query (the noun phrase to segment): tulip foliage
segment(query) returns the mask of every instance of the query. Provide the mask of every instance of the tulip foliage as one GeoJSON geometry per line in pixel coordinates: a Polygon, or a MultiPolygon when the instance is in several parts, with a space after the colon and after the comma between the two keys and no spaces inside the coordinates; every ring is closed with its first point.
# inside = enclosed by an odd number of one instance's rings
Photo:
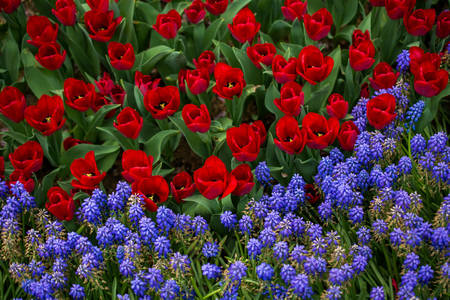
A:
{"type": "Polygon", "coordinates": [[[448,83],[448,37],[450,33],[450,13],[440,1],[280,0],[269,1],[233,0],[155,1],[133,0],[79,0],[33,1],[32,7],[26,2],[2,0],[0,6],[2,18],[0,40],[0,120],[4,129],[0,134],[3,139],[1,176],[12,182],[20,181],[38,199],[38,203],[61,220],[70,221],[81,202],[97,188],[110,189],[121,177],[130,183],[134,192],[142,195],[147,209],[153,213],[162,202],[181,212],[204,215],[214,221],[214,216],[227,209],[240,211],[249,199],[262,195],[264,188],[254,184],[254,171],[259,162],[266,161],[275,180],[285,185],[293,174],[299,174],[311,185],[321,157],[335,145],[350,154],[362,129],[350,113],[360,98],[367,98],[364,109],[370,128],[382,130],[394,122],[405,107],[399,96],[389,91],[400,84],[409,83],[406,93],[413,102],[424,100],[423,115],[414,130],[421,131],[437,116],[443,98],[450,94],[448,83]]]}

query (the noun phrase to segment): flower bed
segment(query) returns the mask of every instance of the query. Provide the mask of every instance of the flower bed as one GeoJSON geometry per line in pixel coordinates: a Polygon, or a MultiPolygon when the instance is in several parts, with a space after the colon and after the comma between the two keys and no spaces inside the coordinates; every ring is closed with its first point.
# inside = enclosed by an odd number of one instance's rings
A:
{"type": "Polygon", "coordinates": [[[0,298],[67,299],[251,299],[444,299],[449,293],[450,149],[448,145],[448,84],[450,17],[447,4],[436,1],[389,0],[376,1],[222,0],[191,1],[67,0],[25,2],[1,0],[0,115],[2,150],[0,158],[0,195],[1,251],[0,298]]]}

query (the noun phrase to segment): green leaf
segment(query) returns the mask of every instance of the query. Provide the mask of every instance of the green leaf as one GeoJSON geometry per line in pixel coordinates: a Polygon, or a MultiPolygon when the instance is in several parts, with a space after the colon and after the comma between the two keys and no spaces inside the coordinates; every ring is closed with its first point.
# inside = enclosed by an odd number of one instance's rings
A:
{"type": "Polygon", "coordinates": [[[208,26],[204,35],[202,49],[208,49],[211,45],[213,40],[216,36],[218,32],[225,20],[221,17],[220,17],[208,26]]]}
{"type": "Polygon", "coordinates": [[[245,108],[246,101],[248,97],[256,92],[256,88],[258,88],[254,85],[247,85],[244,89],[241,96],[238,98],[235,97],[233,100],[226,100],[226,104],[231,102],[231,105],[232,109],[231,113],[233,120],[233,124],[237,125],[241,123],[242,116],[244,112],[245,108]]]}
{"type": "Polygon", "coordinates": [[[97,127],[97,129],[101,131],[106,133],[118,142],[121,146],[124,151],[128,149],[131,149],[138,150],[137,144],[133,143],[134,142],[130,139],[126,137],[115,128],[113,127],[97,127]]]}
{"type": "Polygon", "coordinates": [[[188,129],[183,120],[180,111],[173,116],[169,118],[171,122],[175,124],[178,129],[182,132],[192,151],[201,157],[205,159],[211,155],[212,149],[211,139],[201,139],[199,134],[195,133],[188,129]]]}
{"type": "Polygon", "coordinates": [[[65,31],[62,31],[63,35],[65,34],[66,39],[65,39],[68,44],[68,51],[70,52],[70,56],[81,71],[94,77],[100,76],[100,60],[97,52],[88,33],[79,23],[74,26],[68,26],[65,31]]]}
{"type": "Polygon", "coordinates": [[[329,56],[333,58],[334,62],[333,70],[328,77],[321,83],[314,86],[308,84],[304,86],[303,90],[305,97],[305,103],[309,106],[310,110],[318,113],[325,107],[326,101],[331,94],[334,88],[340,68],[341,64],[341,51],[340,47],[338,47],[332,51],[329,56]]]}
{"type": "Polygon", "coordinates": [[[108,172],[114,165],[120,152],[118,149],[117,151],[110,153],[102,157],[97,159],[97,163],[99,170],[101,170],[105,172],[108,172]]]}
{"type": "Polygon", "coordinates": [[[119,5],[120,15],[124,18],[122,30],[120,32],[119,41],[123,43],[131,43],[135,50],[138,47],[136,34],[133,23],[135,8],[135,0],[122,0],[117,4],[119,5]]]}
{"type": "Polygon", "coordinates": [[[252,62],[248,57],[248,56],[245,49],[241,49],[235,48],[233,46],[233,51],[237,60],[238,60],[242,68],[244,74],[244,78],[247,84],[258,84],[262,83],[262,75],[261,70],[258,69],[252,62]]]}
{"type": "Polygon", "coordinates": [[[226,8],[228,9],[222,14],[222,16],[226,24],[228,24],[232,23],[233,18],[235,17],[238,12],[251,2],[251,0],[236,0],[229,4],[230,5],[226,8]]]}
{"type": "Polygon", "coordinates": [[[171,130],[164,130],[157,133],[148,140],[144,145],[144,151],[148,154],[153,156],[154,160],[154,162],[158,162],[160,160],[162,149],[167,141],[171,136],[179,134],[180,132],[179,130],[175,130],[169,129],[171,130]]]}
{"type": "Polygon", "coordinates": [[[345,5],[341,4],[343,3],[338,3],[338,1],[334,1],[335,5],[342,6],[344,9],[344,16],[342,21],[341,26],[344,25],[348,24],[355,16],[357,13],[359,1],[357,0],[346,0],[345,5]]]}
{"type": "Polygon", "coordinates": [[[295,19],[292,26],[291,33],[291,43],[301,45],[305,45],[305,36],[304,38],[305,33],[304,31],[303,24],[298,21],[300,20],[296,19],[295,19]]]}
{"type": "Polygon", "coordinates": [[[236,57],[232,48],[228,45],[222,42],[215,42],[216,45],[218,50],[223,54],[228,64],[232,66],[232,67],[239,68],[241,67],[239,62],[236,57]]]}
{"type": "Polygon", "coordinates": [[[80,158],[85,156],[89,151],[94,151],[96,160],[97,161],[109,154],[119,151],[120,147],[117,145],[106,145],[84,144],[80,144],[71,148],[67,151],[62,153],[61,161],[61,165],[70,166],[74,159],[80,158]]]}
{"type": "Polygon", "coordinates": [[[312,182],[314,174],[316,174],[318,164],[316,160],[311,157],[305,161],[303,161],[297,158],[295,161],[296,170],[300,173],[307,182],[312,182]]]}
{"type": "Polygon", "coordinates": [[[46,195],[47,191],[54,185],[54,182],[61,170],[65,168],[65,166],[59,166],[61,167],[55,169],[46,175],[45,175],[35,191],[34,195],[37,202],[38,207],[43,207],[44,203],[45,203],[46,195]]]}
{"type": "Polygon", "coordinates": [[[366,15],[366,16],[359,25],[358,27],[362,32],[366,32],[364,31],[369,30],[370,33],[372,33],[371,26],[372,12],[366,15]]]}
{"type": "Polygon", "coordinates": [[[183,209],[188,214],[193,215],[197,215],[199,214],[204,216],[213,214],[214,212],[218,212],[219,210],[216,200],[210,200],[206,198],[200,194],[195,194],[195,195],[182,199],[186,202],[187,210],[183,209]]]}
{"type": "Polygon", "coordinates": [[[25,80],[35,96],[39,98],[44,94],[50,94],[50,91],[62,89],[63,87],[64,80],[58,71],[54,71],[48,70],[40,66],[29,49],[25,48],[22,52],[21,56],[24,69],[25,80]]]}
{"type": "Polygon", "coordinates": [[[445,89],[442,92],[435,96],[430,99],[425,100],[426,105],[423,112],[422,116],[416,126],[416,131],[421,131],[433,121],[438,111],[441,99],[442,99],[450,95],[450,85],[447,85],[445,89]]]}
{"type": "Polygon", "coordinates": [[[149,74],[158,62],[165,58],[168,55],[174,51],[173,49],[167,46],[163,45],[158,46],[149,48],[149,49],[142,52],[136,55],[135,67],[134,71],[138,70],[145,74],[149,74]]]}
{"type": "Polygon", "coordinates": [[[96,134],[96,129],[102,124],[104,120],[106,115],[111,111],[115,110],[121,106],[120,104],[113,104],[111,105],[105,105],[98,110],[90,119],[88,122],[89,126],[87,129],[84,139],[87,140],[93,140],[96,134]]]}
{"type": "Polygon", "coordinates": [[[284,114],[278,109],[274,103],[274,99],[279,98],[280,96],[280,92],[279,92],[275,81],[272,81],[272,82],[267,90],[264,101],[265,103],[265,107],[271,112],[277,116],[277,118],[281,118],[284,114]]]}
{"type": "Polygon", "coordinates": [[[3,59],[4,57],[4,62],[8,71],[11,82],[17,81],[19,76],[20,62],[20,53],[19,48],[17,44],[10,31],[8,31],[4,40],[2,40],[3,46],[2,53],[3,59]]]}

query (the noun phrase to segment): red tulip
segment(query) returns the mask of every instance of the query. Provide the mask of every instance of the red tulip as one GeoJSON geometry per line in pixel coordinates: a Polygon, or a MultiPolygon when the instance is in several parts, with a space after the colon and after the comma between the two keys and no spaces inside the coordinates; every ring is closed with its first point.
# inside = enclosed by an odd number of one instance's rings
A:
{"type": "Polygon", "coordinates": [[[98,187],[99,183],[103,180],[106,175],[105,171],[101,174],[97,167],[97,164],[95,160],[95,156],[94,151],[89,151],[84,158],[79,158],[74,160],[71,165],[70,168],[72,175],[77,179],[73,179],[71,183],[74,188],[83,190],[87,191],[91,191],[98,187]]]}
{"type": "Polygon", "coordinates": [[[95,10],[105,12],[109,10],[109,0],[86,0],[86,2],[91,9],[91,10],[95,10]]]}
{"type": "Polygon", "coordinates": [[[120,23],[123,17],[114,18],[114,12],[111,10],[105,12],[97,10],[91,10],[86,12],[84,16],[85,25],[90,33],[90,37],[94,40],[100,42],[108,42],[113,36],[117,27],[120,23]]]}
{"type": "Polygon", "coordinates": [[[193,62],[195,66],[198,70],[203,68],[208,70],[209,74],[213,74],[214,73],[215,65],[215,55],[212,51],[206,50],[197,58],[199,59],[194,59],[193,62]]]}
{"type": "Polygon", "coordinates": [[[232,192],[236,187],[237,181],[233,175],[229,172],[227,170],[224,163],[216,156],[212,156],[207,159],[202,167],[198,169],[194,172],[194,181],[199,192],[205,197],[210,200],[220,196],[219,200],[220,199],[224,198],[232,192]]]}
{"type": "Polygon", "coordinates": [[[203,20],[206,14],[205,10],[204,9],[204,5],[202,1],[200,0],[194,0],[189,7],[184,10],[185,13],[190,23],[196,24],[202,20],[203,20]]]}
{"type": "Polygon", "coordinates": [[[289,154],[297,154],[302,152],[306,143],[306,137],[304,129],[300,129],[298,123],[296,119],[290,116],[283,116],[278,122],[275,129],[276,133],[278,139],[274,139],[274,142],[277,147],[289,154]]]}
{"type": "Polygon", "coordinates": [[[436,17],[436,11],[433,9],[418,9],[411,12],[406,12],[403,19],[405,27],[408,33],[415,36],[422,36],[431,30],[434,24],[436,17]]]}
{"type": "Polygon", "coordinates": [[[213,92],[220,97],[227,99],[232,100],[234,96],[240,97],[242,93],[243,89],[246,85],[246,83],[244,79],[244,75],[241,69],[237,68],[233,68],[225,63],[219,63],[215,65],[214,76],[216,80],[216,84],[213,88],[213,92]]]}
{"type": "Polygon", "coordinates": [[[64,49],[61,53],[61,46],[56,43],[49,43],[41,45],[39,49],[37,54],[35,55],[35,59],[45,68],[51,70],[56,70],[60,68],[64,62],[66,56],[66,52],[64,49]]]}
{"type": "Polygon", "coordinates": [[[33,178],[29,177],[32,175],[28,174],[25,174],[22,170],[18,169],[16,169],[10,174],[8,183],[9,185],[10,186],[18,182],[22,183],[25,189],[28,193],[32,193],[34,189],[35,185],[33,178]]]}
{"type": "Polygon", "coordinates": [[[143,125],[143,119],[136,110],[130,107],[125,107],[117,116],[117,121],[113,125],[115,128],[128,138],[132,139],[136,139],[139,135],[143,125]]]}
{"type": "Polygon", "coordinates": [[[69,194],[60,187],[53,187],[48,190],[47,195],[47,201],[45,204],[46,209],[54,216],[61,221],[65,220],[68,221],[72,220],[75,210],[75,206],[73,198],[69,196],[69,194]]]}
{"type": "Polygon", "coordinates": [[[293,0],[285,0],[284,5],[281,9],[282,12],[284,17],[289,21],[294,21],[297,17],[297,19],[302,20],[306,11],[307,7],[307,1],[293,0]]]}
{"type": "Polygon", "coordinates": [[[132,189],[133,193],[141,194],[144,198],[144,202],[147,209],[152,212],[157,212],[157,204],[165,202],[167,200],[169,193],[169,188],[167,183],[165,179],[161,176],[152,176],[148,178],[142,178],[132,183],[132,189]]]}
{"type": "Polygon", "coordinates": [[[53,14],[63,25],[68,26],[72,26],[75,24],[76,20],[76,15],[77,11],[76,6],[73,0],[57,0],[55,4],[55,9],[51,9],[53,14]]]}
{"type": "Polygon", "coordinates": [[[56,95],[54,96],[42,95],[38,101],[36,105],[28,106],[25,110],[25,118],[29,125],[41,132],[43,135],[48,136],[54,132],[60,129],[64,124],[66,120],[64,117],[64,106],[63,101],[60,97],[56,95]]]}
{"type": "Polygon", "coordinates": [[[162,79],[154,79],[149,75],[143,75],[140,71],[136,71],[135,76],[135,84],[140,90],[143,95],[145,95],[149,89],[155,89],[159,84],[161,80],[162,79]]]}
{"type": "Polygon", "coordinates": [[[348,103],[344,98],[343,96],[337,93],[333,93],[328,99],[328,101],[329,105],[326,106],[327,112],[330,117],[334,117],[338,119],[338,120],[343,119],[346,115],[348,111],[348,103]]]}
{"type": "Polygon", "coordinates": [[[171,191],[173,196],[177,202],[178,203],[182,203],[185,198],[192,196],[195,191],[195,185],[191,176],[187,172],[183,171],[174,176],[171,183],[170,182],[171,191]]]}
{"type": "Polygon", "coordinates": [[[392,19],[399,19],[401,18],[407,13],[414,8],[416,1],[417,0],[385,0],[385,6],[388,16],[392,19]]]}
{"type": "Polygon", "coordinates": [[[257,157],[260,151],[260,147],[261,143],[260,136],[253,128],[253,127],[248,124],[243,123],[238,127],[233,127],[228,129],[226,133],[226,137],[227,143],[235,159],[239,161],[254,161],[257,157]]]}
{"type": "Polygon", "coordinates": [[[22,121],[24,118],[24,113],[26,106],[26,102],[25,97],[20,90],[15,87],[7,86],[0,93],[0,113],[1,113],[8,118],[17,123],[22,121]]]}
{"type": "Polygon", "coordinates": [[[270,43],[266,43],[262,44],[255,44],[254,46],[250,46],[246,49],[247,55],[253,63],[258,69],[261,69],[261,63],[267,66],[270,66],[276,53],[276,49],[274,45],[270,43]]]}
{"type": "Polygon", "coordinates": [[[280,98],[274,99],[274,103],[277,107],[279,109],[286,115],[291,116],[298,116],[304,103],[304,94],[302,91],[302,86],[294,81],[292,81],[287,83],[282,86],[280,94],[280,98]]]}
{"type": "Polygon", "coordinates": [[[342,149],[346,150],[347,151],[353,151],[354,146],[358,136],[360,132],[358,128],[354,123],[354,122],[350,120],[345,122],[341,125],[341,127],[337,137],[342,149]]]}
{"type": "Polygon", "coordinates": [[[272,69],[273,75],[275,79],[278,83],[283,84],[291,81],[295,81],[297,74],[296,72],[297,60],[296,58],[292,57],[287,61],[284,57],[280,55],[276,55],[272,63],[272,69]]]}
{"type": "Polygon", "coordinates": [[[379,7],[385,6],[385,0],[369,0],[372,6],[379,7]]]}
{"type": "Polygon", "coordinates": [[[339,130],[339,122],[337,118],[332,117],[327,120],[326,118],[314,112],[310,112],[303,118],[302,125],[303,128],[306,132],[307,142],[307,146],[312,149],[323,149],[332,144],[336,138],[338,134],[339,130]]]}
{"type": "Polygon", "coordinates": [[[31,40],[26,41],[30,44],[37,47],[41,47],[43,45],[48,43],[52,43],[56,41],[58,32],[58,25],[51,22],[47,17],[43,16],[30,16],[27,22],[27,26],[26,28],[27,32],[31,39],[31,40]]]}
{"type": "Polygon", "coordinates": [[[373,73],[373,77],[369,78],[369,80],[373,89],[377,90],[382,89],[387,89],[392,87],[396,82],[399,76],[399,72],[395,73],[392,68],[388,63],[384,62],[381,62],[374,68],[373,73]]]}
{"type": "Polygon", "coordinates": [[[440,39],[444,39],[450,35],[450,11],[448,10],[444,10],[446,11],[441,12],[438,17],[437,19],[436,34],[440,39]]]}
{"type": "Polygon", "coordinates": [[[255,122],[251,123],[250,124],[255,132],[257,132],[260,137],[261,145],[266,141],[267,136],[267,132],[265,127],[262,121],[260,120],[256,120],[255,122]]]}
{"type": "Polygon", "coordinates": [[[297,72],[300,76],[311,84],[314,85],[324,80],[328,77],[332,70],[334,65],[334,60],[328,56],[324,56],[320,50],[315,46],[311,45],[303,48],[301,51],[297,60],[297,72]]]}
{"type": "Polygon", "coordinates": [[[365,70],[371,67],[375,61],[374,59],[375,53],[375,48],[372,41],[368,40],[360,42],[358,46],[351,45],[349,51],[349,61],[352,68],[356,71],[360,71],[365,70]]]}
{"type": "Polygon", "coordinates": [[[371,125],[376,129],[381,130],[393,121],[397,115],[395,112],[396,103],[395,97],[389,94],[384,93],[369,100],[366,105],[367,111],[366,115],[369,123],[371,125]]]}
{"type": "Polygon", "coordinates": [[[249,193],[252,189],[255,184],[254,182],[253,175],[251,171],[250,166],[247,164],[241,164],[236,167],[236,168],[232,170],[231,174],[236,178],[237,182],[236,188],[233,190],[232,194],[240,197],[249,193]]]}
{"type": "Polygon", "coordinates": [[[108,53],[112,67],[119,70],[128,70],[132,68],[134,64],[135,60],[135,56],[133,46],[129,43],[123,44],[116,42],[110,42],[108,45],[108,53]]]}
{"type": "Polygon", "coordinates": [[[174,114],[178,110],[180,103],[180,95],[178,89],[174,86],[167,86],[163,87],[158,87],[152,90],[148,90],[144,98],[144,104],[147,110],[151,113],[153,118],[158,119],[164,119],[174,114]]]}
{"type": "Polygon", "coordinates": [[[91,144],[91,142],[77,139],[74,138],[69,136],[70,137],[65,138],[63,142],[63,146],[65,151],[66,151],[75,146],[81,144],[91,144]]]}
{"type": "Polygon", "coordinates": [[[181,17],[177,11],[173,9],[166,14],[158,14],[156,22],[154,26],[153,24],[153,29],[157,31],[160,35],[166,39],[173,39],[177,34],[177,33],[181,26],[181,17]]]}
{"type": "Polygon", "coordinates": [[[247,42],[251,43],[256,34],[259,32],[261,24],[257,22],[253,13],[250,9],[246,7],[239,11],[235,16],[233,20],[232,24],[228,24],[228,27],[232,35],[235,39],[241,43],[247,42]]]}
{"type": "Polygon", "coordinates": [[[86,111],[90,108],[96,94],[94,85],[90,83],[85,83],[84,81],[78,80],[74,78],[67,78],[64,83],[64,95],[66,99],[66,104],[70,107],[75,110],[82,111],[82,112],[86,111]]]}
{"type": "Polygon", "coordinates": [[[12,13],[17,9],[20,4],[21,1],[19,0],[0,0],[0,12],[3,11],[7,14],[11,14],[12,13]]]}
{"type": "Polygon", "coordinates": [[[13,152],[9,154],[9,159],[12,165],[16,170],[20,170],[27,176],[34,172],[36,172],[41,169],[43,162],[43,150],[41,146],[38,142],[33,141],[29,141],[17,147],[13,152]]]}
{"type": "Polygon", "coordinates": [[[199,132],[204,133],[209,130],[211,124],[211,120],[209,112],[205,104],[201,104],[199,107],[193,104],[186,104],[182,110],[182,117],[185,123],[189,130],[193,132],[199,132]]]}
{"type": "Polygon", "coordinates": [[[313,40],[317,41],[327,36],[330,31],[333,24],[333,19],[331,14],[326,8],[322,8],[312,15],[306,14],[304,16],[304,23],[306,31],[309,37],[313,40]]]}
{"type": "Polygon", "coordinates": [[[138,180],[142,178],[148,178],[152,176],[152,172],[153,158],[151,155],[147,155],[144,151],[138,150],[132,150],[130,149],[123,152],[122,159],[122,166],[123,170],[122,175],[128,182],[133,182],[138,180]]]}
{"type": "Polygon", "coordinates": [[[95,81],[95,83],[101,95],[109,95],[111,92],[114,86],[114,82],[112,80],[110,76],[107,72],[104,72],[103,77],[101,78],[97,81],[95,81]]]}
{"type": "Polygon", "coordinates": [[[209,79],[209,74],[207,69],[197,69],[193,70],[188,70],[186,73],[186,81],[190,91],[192,94],[197,95],[205,92],[207,89],[209,85],[210,77],[209,79]]]}
{"type": "Polygon", "coordinates": [[[226,11],[226,10],[228,6],[228,0],[206,0],[205,5],[206,9],[213,15],[219,15],[226,11]]]}

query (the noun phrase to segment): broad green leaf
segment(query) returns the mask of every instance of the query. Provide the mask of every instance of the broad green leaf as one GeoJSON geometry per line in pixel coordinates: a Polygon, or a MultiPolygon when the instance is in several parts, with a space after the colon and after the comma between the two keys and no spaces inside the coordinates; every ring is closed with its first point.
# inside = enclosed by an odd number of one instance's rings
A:
{"type": "MultiPolygon", "coordinates": [[[[194,215],[210,215],[215,212],[219,212],[219,207],[217,204],[216,200],[210,200],[206,198],[200,194],[196,194],[194,195],[183,199],[185,202],[184,207],[187,206],[188,208],[186,212],[187,214],[194,215]]],[[[183,211],[185,211],[184,208],[183,211]]]]}
{"type": "Polygon", "coordinates": [[[262,82],[262,73],[252,62],[249,58],[244,47],[243,49],[233,48],[233,51],[236,57],[240,64],[244,74],[244,78],[247,84],[261,84],[262,82]]]}
{"type": "Polygon", "coordinates": [[[110,105],[105,105],[98,110],[94,115],[89,117],[88,123],[89,125],[86,132],[84,140],[93,140],[96,134],[95,130],[96,131],[97,127],[101,126],[104,120],[106,115],[110,112],[120,107],[122,105],[118,104],[114,104],[110,105]]]}
{"type": "Polygon", "coordinates": [[[88,32],[80,25],[76,24],[75,26],[66,27],[66,30],[61,32],[65,37],[68,44],[68,49],[67,49],[70,54],[70,56],[81,71],[91,76],[96,77],[100,74],[100,60],[97,52],[94,47],[92,40],[89,36],[88,32]]]}
{"type": "Polygon", "coordinates": [[[227,8],[227,9],[222,15],[223,20],[224,18],[225,24],[229,24],[232,23],[233,18],[235,17],[238,12],[251,2],[251,0],[236,0],[229,4],[229,6],[227,8]]]}
{"type": "Polygon", "coordinates": [[[303,26],[302,22],[301,24],[298,19],[295,19],[292,26],[291,31],[291,43],[293,44],[304,45],[305,40],[304,36],[305,34],[303,26]]]}
{"type": "Polygon", "coordinates": [[[84,157],[89,151],[94,151],[96,160],[97,161],[109,154],[120,151],[120,147],[117,145],[108,145],[102,144],[104,145],[86,144],[80,144],[75,146],[64,152],[61,157],[61,165],[70,166],[75,159],[84,157]]]}
{"type": "Polygon", "coordinates": [[[340,47],[338,47],[332,51],[329,56],[333,58],[334,62],[333,69],[328,77],[322,82],[314,86],[308,84],[304,86],[303,90],[305,97],[305,102],[309,107],[311,111],[318,112],[325,107],[326,101],[331,94],[333,90],[335,84],[340,70],[341,62],[341,51],[340,47]]]}
{"type": "Polygon", "coordinates": [[[307,182],[312,182],[314,174],[316,174],[317,170],[318,162],[314,159],[312,157],[304,161],[297,159],[295,161],[296,171],[300,172],[300,173],[307,182]]]}
{"type": "Polygon", "coordinates": [[[204,159],[208,158],[211,154],[212,148],[211,139],[201,139],[200,135],[189,130],[185,124],[181,116],[181,112],[178,112],[173,116],[169,118],[171,122],[175,124],[178,129],[182,132],[192,151],[204,159]]]}
{"type": "Polygon", "coordinates": [[[239,68],[241,67],[239,62],[236,57],[232,48],[228,45],[222,42],[220,42],[214,41],[216,45],[219,50],[224,56],[228,64],[232,66],[232,67],[239,68]]]}
{"type": "Polygon", "coordinates": [[[39,98],[44,94],[50,94],[50,91],[54,90],[58,90],[63,88],[64,79],[61,75],[58,70],[54,71],[48,70],[44,68],[37,62],[32,54],[29,49],[26,48],[22,50],[21,56],[24,69],[25,80],[35,96],[39,98]]]}
{"type": "Polygon", "coordinates": [[[145,74],[149,74],[158,62],[165,58],[168,55],[174,51],[174,50],[167,46],[163,45],[158,46],[149,48],[149,49],[142,52],[136,55],[135,70],[138,70],[145,74]]]}
{"type": "Polygon", "coordinates": [[[3,45],[2,54],[6,67],[9,73],[9,76],[12,82],[17,81],[19,76],[20,62],[20,53],[19,48],[10,31],[6,35],[4,40],[2,40],[3,45]]]}
{"type": "Polygon", "coordinates": [[[106,133],[118,142],[121,146],[124,151],[128,149],[132,149],[137,150],[138,146],[137,143],[135,143],[130,139],[126,137],[115,128],[113,127],[97,127],[97,129],[101,131],[106,133]]]}
{"type": "Polygon", "coordinates": [[[422,116],[416,126],[416,131],[421,131],[433,121],[438,111],[441,99],[442,99],[450,95],[450,85],[447,85],[445,89],[442,92],[435,96],[429,99],[425,100],[426,105],[423,112],[422,116]]]}
{"type": "Polygon", "coordinates": [[[210,46],[213,40],[216,36],[218,32],[225,20],[221,17],[220,17],[210,24],[206,30],[203,38],[203,42],[202,49],[209,49],[210,46]]]}
{"type": "Polygon", "coordinates": [[[46,201],[46,195],[48,190],[53,186],[54,186],[54,182],[61,170],[65,168],[65,166],[59,166],[61,167],[55,169],[46,175],[45,175],[35,191],[35,198],[37,202],[38,207],[43,207],[43,206],[46,201]]]}
{"type": "Polygon", "coordinates": [[[124,19],[121,32],[120,30],[119,41],[123,43],[130,43],[133,45],[134,49],[138,49],[137,39],[136,34],[133,23],[135,10],[135,6],[136,0],[121,0],[118,4],[119,6],[120,14],[124,19]]]}
{"type": "Polygon", "coordinates": [[[279,98],[280,96],[280,92],[279,92],[275,81],[272,81],[272,82],[267,90],[264,102],[265,102],[265,106],[269,111],[277,116],[277,118],[281,118],[284,114],[278,109],[274,103],[274,99],[279,98]]]}
{"type": "Polygon", "coordinates": [[[144,151],[148,154],[153,156],[154,160],[154,162],[158,162],[160,160],[162,149],[170,137],[178,134],[181,132],[178,130],[174,130],[170,129],[168,130],[164,130],[157,133],[148,140],[144,145],[144,151]]]}

